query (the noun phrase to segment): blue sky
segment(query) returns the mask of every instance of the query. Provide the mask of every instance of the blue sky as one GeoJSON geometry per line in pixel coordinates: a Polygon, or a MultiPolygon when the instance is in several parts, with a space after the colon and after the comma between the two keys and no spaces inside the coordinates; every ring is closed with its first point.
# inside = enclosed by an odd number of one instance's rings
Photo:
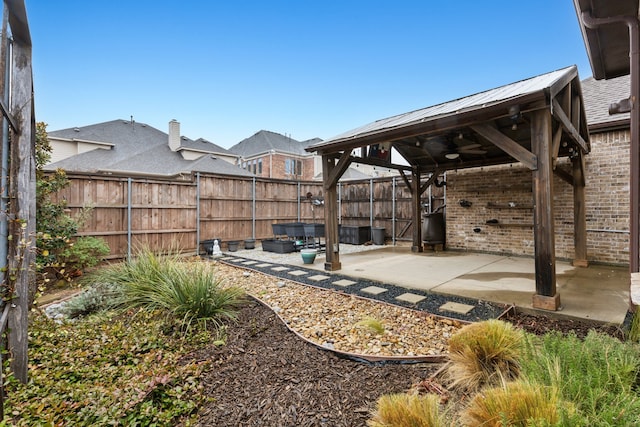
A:
{"type": "Polygon", "coordinates": [[[281,133],[301,141],[316,137],[326,139],[375,120],[447,101],[575,64],[582,80],[592,75],[572,0],[505,1],[434,1],[286,0],[252,1],[187,0],[182,2],[157,0],[25,0],[33,45],[36,120],[47,122],[49,131],[119,119],[133,119],[167,132],[170,119],[179,120],[182,134],[193,139],[201,137],[227,148],[263,129],[281,133]]]}

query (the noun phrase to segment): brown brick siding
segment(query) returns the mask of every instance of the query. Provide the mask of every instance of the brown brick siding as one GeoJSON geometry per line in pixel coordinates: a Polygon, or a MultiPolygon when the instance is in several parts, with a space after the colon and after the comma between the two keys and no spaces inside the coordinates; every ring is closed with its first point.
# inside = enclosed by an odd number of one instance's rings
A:
{"type": "MultiPolygon", "coordinates": [[[[456,249],[529,256],[534,255],[532,173],[519,164],[459,171],[447,172],[447,246],[456,249]],[[471,207],[465,208],[460,205],[460,199],[472,202],[471,207]],[[498,219],[498,225],[488,225],[487,220],[498,219]],[[479,228],[480,232],[474,232],[474,228],[479,228]]],[[[587,252],[589,261],[616,264],[629,264],[629,146],[630,136],[628,130],[591,135],[592,152],[586,156],[586,186],[587,252]]],[[[573,212],[573,199],[572,186],[554,176],[555,241],[556,255],[559,259],[572,259],[574,255],[573,212]]],[[[557,166],[570,171],[570,163],[564,158],[557,166]]]]}
{"type": "Polygon", "coordinates": [[[297,157],[279,153],[268,154],[261,157],[262,161],[262,173],[256,175],[260,177],[280,179],[299,180],[312,180],[314,175],[314,166],[312,157],[297,157]],[[302,175],[293,175],[285,173],[285,167],[286,159],[293,159],[302,161],[302,175]]]}

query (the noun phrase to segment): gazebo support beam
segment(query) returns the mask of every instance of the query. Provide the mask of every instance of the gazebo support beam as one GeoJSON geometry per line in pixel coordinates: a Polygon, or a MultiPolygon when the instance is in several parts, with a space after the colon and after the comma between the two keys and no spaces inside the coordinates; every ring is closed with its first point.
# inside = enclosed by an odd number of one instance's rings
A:
{"type": "Polygon", "coordinates": [[[573,265],[579,267],[588,267],[587,252],[586,212],[585,189],[585,171],[584,157],[580,152],[578,155],[572,159],[573,179],[574,218],[574,256],[573,265]]]}
{"type": "Polygon", "coordinates": [[[341,269],[339,249],[338,214],[337,191],[337,183],[339,176],[334,180],[330,179],[336,172],[337,167],[333,156],[326,154],[322,156],[322,161],[325,192],[325,207],[324,211],[325,215],[325,233],[326,251],[325,270],[329,271],[333,271],[341,269]]]}
{"type": "Polygon", "coordinates": [[[548,110],[541,110],[531,113],[531,145],[534,156],[538,159],[537,168],[533,170],[533,191],[535,204],[534,211],[535,268],[536,292],[533,296],[533,307],[553,311],[560,309],[560,297],[556,290],[556,268],[554,230],[553,199],[552,154],[551,150],[552,142],[552,132],[551,115],[548,110]]]}
{"type": "Polygon", "coordinates": [[[412,169],[412,203],[413,225],[413,237],[412,252],[423,252],[422,237],[421,208],[421,194],[420,171],[418,166],[414,166],[412,169]]]}

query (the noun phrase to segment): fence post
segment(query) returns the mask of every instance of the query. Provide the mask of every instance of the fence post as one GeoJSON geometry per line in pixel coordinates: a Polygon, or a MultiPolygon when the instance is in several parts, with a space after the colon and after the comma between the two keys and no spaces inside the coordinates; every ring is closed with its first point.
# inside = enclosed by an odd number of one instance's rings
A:
{"type": "Polygon", "coordinates": [[[132,194],[131,196],[132,188],[132,178],[128,176],[127,182],[128,186],[127,197],[127,260],[130,261],[131,259],[132,234],[131,226],[132,222],[132,194]]]}
{"type": "Polygon", "coordinates": [[[252,180],[252,239],[256,239],[256,177],[253,177],[252,180]]]}
{"type": "Polygon", "coordinates": [[[373,188],[374,190],[373,178],[370,178],[370,223],[370,227],[373,227],[374,213],[373,202],[374,204],[373,188]]]}
{"type": "Polygon", "coordinates": [[[337,202],[338,210],[338,224],[341,224],[341,209],[342,183],[339,182],[338,185],[338,198],[337,202]]]}
{"type": "Polygon", "coordinates": [[[200,240],[200,182],[200,172],[197,172],[196,175],[196,256],[199,256],[200,240]]]}
{"type": "Polygon", "coordinates": [[[300,201],[301,193],[301,184],[298,180],[297,187],[297,221],[300,222],[301,220],[301,199],[300,201]]]}
{"type": "Polygon", "coordinates": [[[396,243],[396,219],[397,221],[396,214],[396,178],[395,175],[392,179],[392,243],[395,247],[396,243]]]}

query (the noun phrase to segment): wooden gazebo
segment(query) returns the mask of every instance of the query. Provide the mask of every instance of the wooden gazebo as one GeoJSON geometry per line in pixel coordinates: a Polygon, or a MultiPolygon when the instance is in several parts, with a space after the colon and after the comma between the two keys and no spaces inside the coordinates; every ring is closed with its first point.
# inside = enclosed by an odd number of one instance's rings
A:
{"type": "Polygon", "coordinates": [[[574,188],[575,265],[587,266],[586,235],[584,155],[591,151],[577,67],[566,68],[452,101],[373,122],[307,148],[322,156],[325,197],[326,270],[332,271],[341,269],[338,228],[337,182],[351,162],[370,164],[398,170],[412,194],[413,218],[413,233],[412,252],[423,252],[421,221],[421,194],[445,171],[519,162],[531,170],[533,178],[536,293],[533,297],[533,307],[557,311],[561,300],[556,290],[556,269],[554,231],[554,198],[553,173],[569,183],[574,188]],[[389,154],[393,148],[408,164],[392,164],[389,154]],[[569,171],[556,166],[560,157],[570,157],[572,166],[569,171]]]}

